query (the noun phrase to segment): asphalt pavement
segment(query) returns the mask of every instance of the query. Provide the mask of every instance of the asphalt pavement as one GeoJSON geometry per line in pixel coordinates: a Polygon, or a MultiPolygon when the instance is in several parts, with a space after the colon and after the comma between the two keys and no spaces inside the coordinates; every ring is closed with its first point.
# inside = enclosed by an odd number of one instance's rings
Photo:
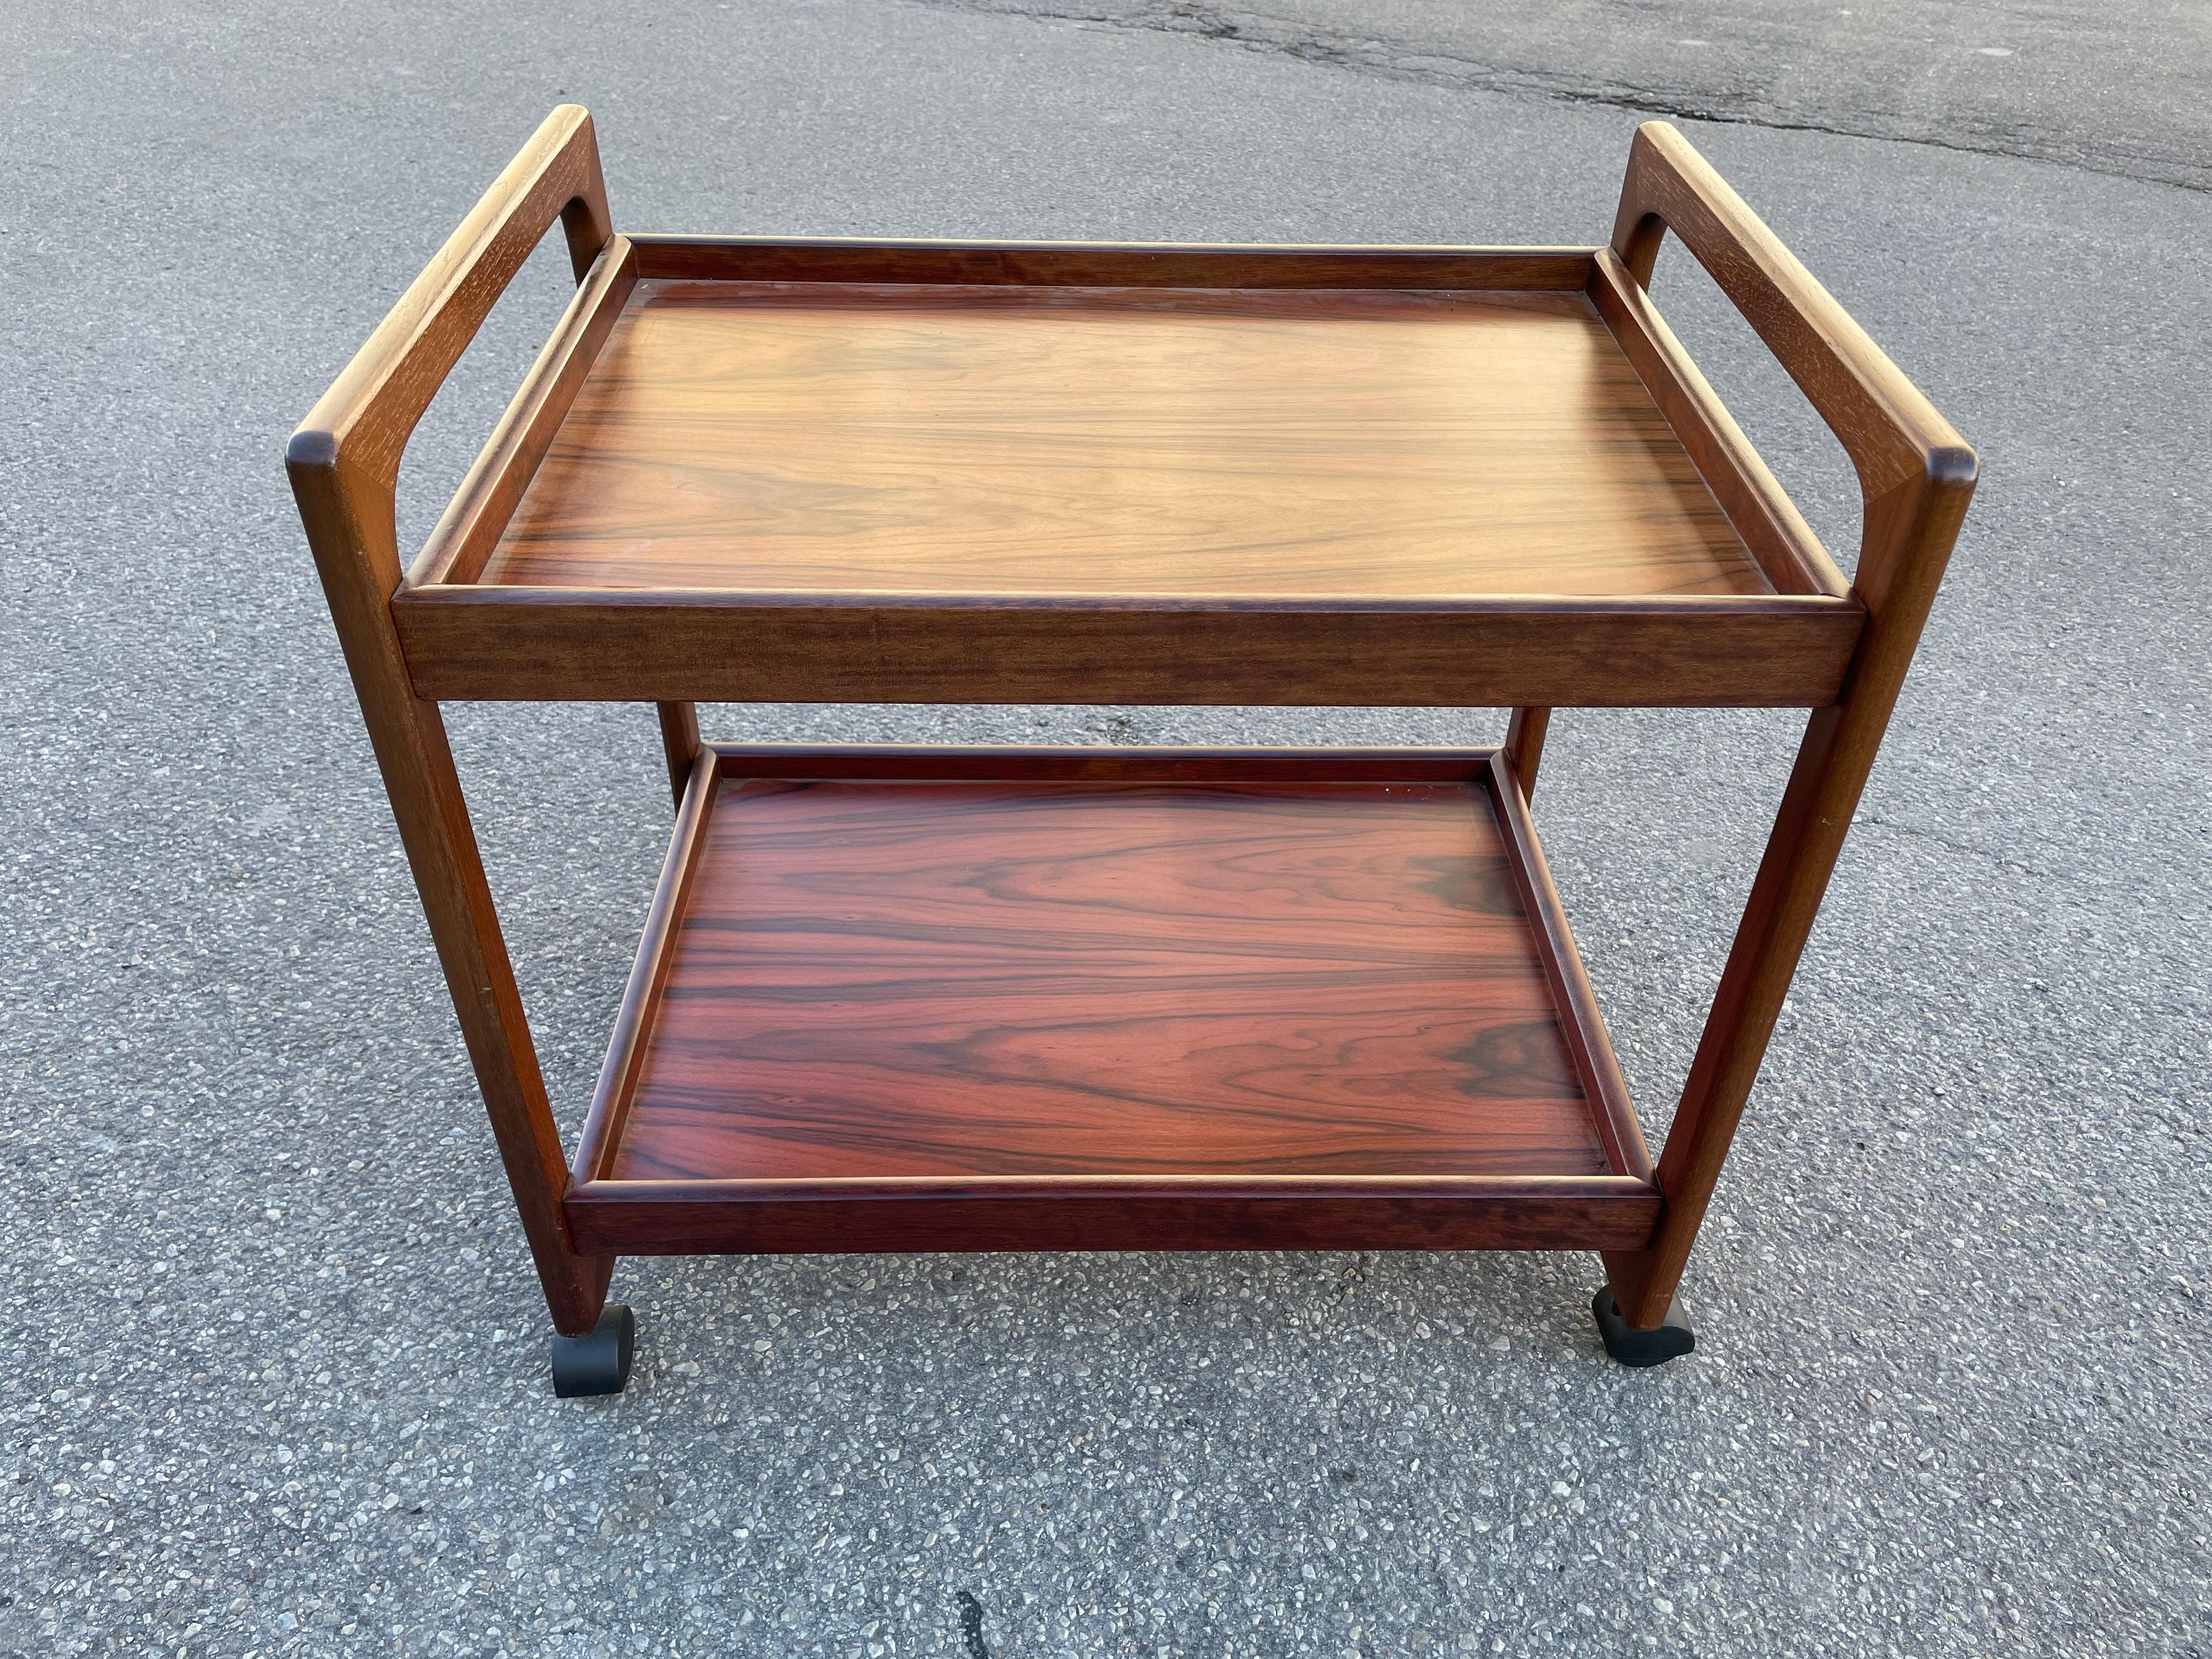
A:
{"type": "Polygon", "coordinates": [[[1458,88],[1503,91],[1709,121],[1883,137],[1973,151],[2038,157],[2129,177],[2212,189],[2212,124],[2206,120],[2208,77],[2212,77],[2212,7],[2199,0],[2140,0],[2124,5],[2018,4],[2008,0],[1856,0],[1850,7],[1789,0],[1555,0],[1536,6],[1498,0],[927,0],[949,8],[1054,18],[1104,28],[1188,33],[1261,54],[1458,88]]]}
{"type": "MultiPolygon", "coordinates": [[[[653,229],[1175,240],[1593,242],[1605,235],[1637,110],[1553,85],[1492,85],[1175,27],[874,0],[529,8],[15,4],[0,17],[0,1654],[990,1655],[2196,1655],[2212,1650],[2207,766],[2208,200],[2160,110],[2210,92],[2184,6],[2155,74],[2112,79],[2105,125],[2154,161],[1879,133],[1814,106],[1684,128],[1983,453],[1984,485],[1686,1283],[1698,1352],[1645,1374],[1612,1366],[1589,1324],[1589,1257],[1305,1255],[845,1257],[623,1262],[644,1346],[625,1396],[560,1402],[545,1382],[544,1315],[280,466],[289,430],[545,110],[579,100],[597,114],[618,227],[653,229]]],[[[1787,714],[1562,713],[1536,817],[1647,1127],[1662,1132],[1795,739],[1787,714]]],[[[563,1126],[580,1121],[668,830],[651,711],[577,705],[454,710],[456,742],[563,1126]]],[[[1497,711],[744,708],[707,711],[725,737],[1073,741],[1487,742],[1497,711]]],[[[1676,249],[1656,294],[1817,527],[1847,551],[1856,511],[1842,454],[1676,249]]],[[[535,258],[420,430],[401,489],[407,533],[426,531],[562,301],[558,248],[535,258]]],[[[2039,11],[2053,52],[2117,27],[2083,8],[2039,11]]],[[[1599,58],[1570,12],[1535,52],[1599,58]]],[[[1827,43],[1838,86],[1868,66],[1847,34],[1827,43]]]]}

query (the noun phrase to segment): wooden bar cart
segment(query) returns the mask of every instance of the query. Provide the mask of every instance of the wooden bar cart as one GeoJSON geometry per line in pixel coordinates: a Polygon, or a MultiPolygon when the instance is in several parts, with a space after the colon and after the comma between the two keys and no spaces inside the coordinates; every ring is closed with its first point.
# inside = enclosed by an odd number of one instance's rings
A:
{"type": "Polygon", "coordinates": [[[290,440],[289,474],[552,1314],[556,1391],[612,1393],[627,1381],[633,1324],[605,1296],[620,1254],[1123,1249],[1587,1249],[1605,1258],[1594,1312],[1615,1358],[1650,1365],[1691,1348],[1674,1291],[1975,483],[1973,453],[1671,126],[1637,132],[1611,245],[1595,248],[1165,246],[625,236],[612,230],[591,119],[571,106],[548,118],[290,440]],[[1805,706],[1811,718],[1667,1143],[1650,1159],[1528,816],[1549,710],[1568,706],[1805,706]],[[653,702],[679,805],[675,835],[574,1165],[552,1117],[439,711],[460,699],[653,702]],[[741,748],[700,742],[700,701],[1511,707],[1505,745],[1482,750],[741,748]],[[1646,284],[1670,228],[1714,277],[1844,443],[1863,488],[1856,580],[1843,577],[1652,307],[1646,284]],[[580,283],[572,305],[416,561],[402,573],[393,516],[399,459],[417,419],[526,255],[558,217],[580,283]]]}

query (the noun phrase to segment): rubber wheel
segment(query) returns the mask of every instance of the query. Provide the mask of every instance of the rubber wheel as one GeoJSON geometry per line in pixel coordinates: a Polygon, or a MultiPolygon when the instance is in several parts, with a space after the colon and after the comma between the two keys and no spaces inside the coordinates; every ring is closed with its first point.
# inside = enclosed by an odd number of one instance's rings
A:
{"type": "Polygon", "coordinates": [[[551,1365],[556,1396],[566,1398],[618,1394],[624,1389],[630,1372],[635,1345],[635,1322],[630,1308],[622,1304],[608,1304],[603,1310],[592,1333],[578,1338],[556,1334],[552,1338],[551,1365]]]}
{"type": "Polygon", "coordinates": [[[1638,1329],[1627,1326],[1622,1318],[1609,1284],[1597,1291],[1592,1302],[1592,1312],[1607,1353],[1618,1363],[1638,1369],[1659,1365],[1692,1352],[1696,1336],[1685,1318],[1679,1298],[1671,1303],[1664,1323],[1654,1329],[1638,1329]]]}

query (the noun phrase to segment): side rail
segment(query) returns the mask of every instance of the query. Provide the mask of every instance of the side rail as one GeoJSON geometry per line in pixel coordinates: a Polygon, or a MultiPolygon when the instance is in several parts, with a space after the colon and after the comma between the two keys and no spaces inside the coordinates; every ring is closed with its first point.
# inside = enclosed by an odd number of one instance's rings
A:
{"type": "Polygon", "coordinates": [[[401,580],[394,526],[398,469],[407,441],[431,398],[518,270],[556,216],[562,220],[580,282],[612,235],[592,123],[582,107],[564,105],[546,120],[417,278],[293,435],[286,453],[290,480],[556,1329],[572,1338],[594,1330],[612,1264],[572,1250],[560,1209],[567,1166],[437,705],[416,696],[389,604],[401,580]]]}
{"type": "Polygon", "coordinates": [[[1610,1285],[1628,1325],[1650,1329],[1664,1321],[1938,587],[1978,474],[1975,453],[1679,132],[1666,123],[1646,123],[1635,136],[1609,252],[1600,254],[1600,273],[1625,299],[1642,305],[1664,234],[1671,229],[1759,334],[1843,445],[1859,477],[1864,514],[1854,589],[1869,614],[1839,702],[1813,712],[1656,1172],[1665,1206],[1653,1243],[1644,1251],[1607,1257],[1610,1285]]]}

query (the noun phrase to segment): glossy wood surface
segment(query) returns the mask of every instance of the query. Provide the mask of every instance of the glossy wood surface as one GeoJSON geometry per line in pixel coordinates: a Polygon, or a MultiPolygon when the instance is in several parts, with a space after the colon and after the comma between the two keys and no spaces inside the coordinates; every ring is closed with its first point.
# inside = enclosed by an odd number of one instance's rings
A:
{"type": "Polygon", "coordinates": [[[1674,127],[1650,122],[1638,130],[1616,217],[1613,243],[1625,308],[1634,311],[1650,282],[1662,238],[1671,230],[1714,278],[1806,394],[1853,460],[1863,493],[1862,539],[1853,590],[1869,613],[1842,701],[1811,716],[1656,1171],[1667,1201],[1660,1229],[1648,1249],[1606,1255],[1609,1280],[1625,1320],[1646,1329],[1664,1320],[1755,1080],[1978,478],[1978,459],[1955,430],[1674,127]]]}
{"type": "Polygon", "coordinates": [[[417,694],[390,602],[401,580],[395,528],[395,487],[399,461],[417,420],[508,283],[556,217],[562,223],[578,281],[594,270],[612,236],[593,127],[583,108],[564,105],[551,114],[455,231],[294,434],[287,447],[287,471],[554,1324],[568,1335],[591,1332],[603,1306],[612,1261],[574,1249],[561,1208],[567,1165],[438,706],[417,694]]]}
{"type": "Polygon", "coordinates": [[[695,704],[688,702],[664,702],[657,704],[657,713],[673,796],[679,807],[683,802],[702,738],[695,704]]]}
{"type": "Polygon", "coordinates": [[[1644,290],[1610,248],[1594,258],[1589,296],[1747,545],[1780,592],[1844,595],[1850,585],[1644,290]]]}
{"type": "Polygon", "coordinates": [[[1060,288],[1583,291],[1588,284],[1595,248],[1590,246],[1124,243],[768,236],[640,234],[635,237],[641,276],[698,281],[1022,285],[1060,288]]]}
{"type": "Polygon", "coordinates": [[[798,601],[755,595],[460,586],[403,590],[391,605],[417,688],[424,696],[484,699],[1249,705],[1521,706],[1821,706],[1838,697],[1866,613],[1856,600],[1815,595],[1434,601],[951,600],[842,596],[798,601]]]}
{"type": "Polygon", "coordinates": [[[579,1248],[623,1255],[1036,1250],[1634,1250],[1650,1241],[1661,1205],[1654,1188],[1624,1176],[1357,1180],[1278,1177],[1232,1183],[1193,1180],[1138,1182],[1108,1176],[1042,1182],[778,1183],[590,1182],[571,1188],[564,1211],[579,1248]]]}
{"type": "Polygon", "coordinates": [[[1198,597],[1759,594],[1773,591],[1613,337],[1583,295],[1555,293],[1232,290],[639,281],[479,579],[492,586],[930,595],[1158,595],[1198,597]]]}
{"type": "Polygon", "coordinates": [[[1558,1005],[1487,787],[1477,781],[1125,782],[720,779],[700,825],[680,906],[635,1021],[637,1053],[610,1059],[609,1087],[578,1173],[612,1182],[1064,1176],[1603,1176],[1616,1174],[1558,1005]]]}
{"type": "Polygon", "coordinates": [[[1531,799],[1548,730],[1552,710],[1547,707],[1516,707],[1510,716],[1504,747],[1524,801],[1531,799]]]}
{"type": "Polygon", "coordinates": [[[564,106],[518,155],[295,433],[286,461],[556,1328],[591,1329],[616,1251],[967,1249],[1599,1249],[1630,1324],[1663,1317],[1720,1172],[1976,482],[1973,452],[1675,131],[1638,131],[1609,249],[1243,249],[615,237],[588,116],[564,106]],[[1509,748],[1477,754],[702,750],[689,772],[667,865],[574,1173],[567,1170],[438,708],[441,696],[656,701],[673,777],[698,736],[688,698],[1516,704],[1509,748]],[[1526,810],[1547,708],[1581,702],[1817,704],[1660,1162],[1651,1169],[1526,810]],[[1649,302],[1653,257],[1669,230],[1702,262],[1844,445],[1862,482],[1863,538],[1850,591],[1649,302]],[[533,243],[559,217],[583,289],[405,584],[399,576],[392,491],[413,426],[533,243]]]}

